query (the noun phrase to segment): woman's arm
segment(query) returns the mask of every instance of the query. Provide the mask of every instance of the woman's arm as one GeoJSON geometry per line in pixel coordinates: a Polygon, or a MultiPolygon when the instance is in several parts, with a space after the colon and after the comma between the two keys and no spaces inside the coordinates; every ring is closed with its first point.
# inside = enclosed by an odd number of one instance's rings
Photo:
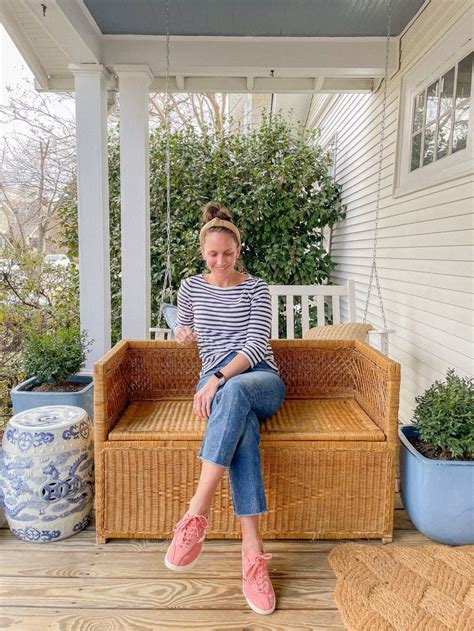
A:
{"type": "Polygon", "coordinates": [[[250,367],[253,367],[263,359],[266,353],[271,332],[272,314],[271,298],[268,286],[263,280],[258,280],[251,298],[251,302],[249,324],[245,343],[240,352],[248,359],[250,367]]]}
{"type": "Polygon", "coordinates": [[[177,304],[178,308],[176,324],[174,328],[176,341],[181,344],[188,344],[196,341],[197,337],[192,328],[194,323],[194,317],[191,298],[189,292],[186,282],[182,280],[178,292],[177,304]]]}
{"type": "Polygon", "coordinates": [[[252,367],[262,360],[266,352],[271,331],[271,324],[272,314],[270,293],[267,284],[263,281],[259,281],[252,296],[251,301],[248,331],[246,341],[244,346],[234,359],[231,360],[220,372],[228,379],[239,374],[252,367]]]}
{"type": "MultiPolygon", "coordinates": [[[[217,377],[212,376],[202,388],[195,394],[193,406],[194,412],[199,416],[207,419],[210,414],[212,401],[219,387],[217,377]]],[[[250,367],[250,363],[245,356],[239,353],[220,371],[226,378],[226,380],[243,372],[250,367]]]]}

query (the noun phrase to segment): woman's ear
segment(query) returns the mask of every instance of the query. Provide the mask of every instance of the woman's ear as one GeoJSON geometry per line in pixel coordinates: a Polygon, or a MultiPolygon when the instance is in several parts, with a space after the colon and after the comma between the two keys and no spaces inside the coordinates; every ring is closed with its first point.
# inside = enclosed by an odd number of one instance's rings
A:
{"type": "Polygon", "coordinates": [[[206,268],[206,269],[210,269],[208,267],[204,253],[204,250],[201,246],[200,250],[201,256],[203,261],[204,261],[206,268]]]}

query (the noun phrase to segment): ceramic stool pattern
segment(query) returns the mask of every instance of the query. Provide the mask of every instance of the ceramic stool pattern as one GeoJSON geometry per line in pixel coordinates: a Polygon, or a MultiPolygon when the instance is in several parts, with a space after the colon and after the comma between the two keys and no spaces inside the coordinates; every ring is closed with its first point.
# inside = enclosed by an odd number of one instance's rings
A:
{"type": "Polygon", "coordinates": [[[0,501],[5,512],[10,529],[20,539],[32,542],[44,543],[66,538],[84,529],[90,521],[94,497],[94,471],[93,426],[85,410],[74,406],[44,406],[23,411],[13,416],[6,425],[3,440],[3,458],[0,464],[0,501]]]}

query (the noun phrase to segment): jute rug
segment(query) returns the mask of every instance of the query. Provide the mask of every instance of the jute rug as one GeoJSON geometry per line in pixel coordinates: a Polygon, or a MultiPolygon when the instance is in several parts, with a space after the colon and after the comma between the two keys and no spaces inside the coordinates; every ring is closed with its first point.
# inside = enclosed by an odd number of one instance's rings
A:
{"type": "Polygon", "coordinates": [[[337,577],[335,600],[344,623],[349,631],[474,631],[474,545],[454,547],[436,543],[413,547],[394,544],[378,545],[349,543],[336,545],[327,557],[337,577]]]}

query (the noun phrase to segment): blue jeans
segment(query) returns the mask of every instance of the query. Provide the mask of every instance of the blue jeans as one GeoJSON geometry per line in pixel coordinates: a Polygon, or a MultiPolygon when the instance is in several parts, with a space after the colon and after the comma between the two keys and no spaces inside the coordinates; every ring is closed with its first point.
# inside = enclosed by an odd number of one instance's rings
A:
{"type": "MultiPolygon", "coordinates": [[[[234,512],[238,516],[246,516],[267,512],[266,501],[261,469],[259,445],[260,441],[260,421],[274,415],[283,402],[286,389],[277,372],[263,361],[233,377],[217,391],[211,405],[211,411],[206,430],[198,456],[201,460],[215,464],[228,469],[234,512]]],[[[238,353],[232,352],[209,372],[202,375],[195,389],[201,389],[212,375],[231,361],[238,353]]]]}

